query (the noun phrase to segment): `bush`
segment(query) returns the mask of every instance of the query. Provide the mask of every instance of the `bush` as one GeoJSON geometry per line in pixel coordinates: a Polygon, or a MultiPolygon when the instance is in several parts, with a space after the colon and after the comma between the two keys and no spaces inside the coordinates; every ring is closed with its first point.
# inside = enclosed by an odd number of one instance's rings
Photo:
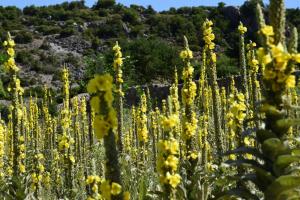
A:
{"type": "Polygon", "coordinates": [[[17,51],[16,60],[17,62],[24,65],[28,65],[32,63],[33,57],[28,51],[23,50],[18,52],[17,51]]]}
{"type": "Polygon", "coordinates": [[[116,4],[116,1],[114,0],[98,0],[97,2],[93,7],[93,9],[97,9],[104,8],[104,9],[111,8],[116,4]]]}
{"type": "Polygon", "coordinates": [[[15,40],[16,43],[24,44],[31,43],[33,40],[33,36],[31,32],[21,31],[22,32],[18,32],[14,40],[15,40]]]}
{"type": "Polygon", "coordinates": [[[46,35],[59,34],[61,32],[61,28],[57,26],[52,26],[42,25],[38,27],[37,28],[36,30],[44,35],[46,35]]]}
{"type": "Polygon", "coordinates": [[[60,33],[60,38],[63,38],[71,36],[75,34],[75,32],[74,28],[69,27],[65,29],[63,29],[60,33]]]}

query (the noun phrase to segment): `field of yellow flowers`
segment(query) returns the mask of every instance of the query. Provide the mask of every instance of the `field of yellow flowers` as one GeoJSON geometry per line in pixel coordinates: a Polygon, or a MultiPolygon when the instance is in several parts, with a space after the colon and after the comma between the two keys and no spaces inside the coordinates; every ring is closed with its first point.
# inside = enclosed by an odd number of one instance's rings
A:
{"type": "Polygon", "coordinates": [[[179,56],[184,64],[182,74],[178,76],[176,68],[173,73],[174,79],[169,92],[169,97],[162,101],[162,107],[152,107],[149,91],[144,91],[140,98],[140,104],[126,109],[123,104],[124,95],[122,67],[123,63],[122,50],[117,41],[113,48],[114,54],[113,67],[116,74],[98,74],[87,84],[88,97],[78,97],[70,98],[69,90],[70,86],[68,68],[63,68],[62,74],[64,101],[55,117],[49,111],[53,96],[45,86],[43,99],[39,100],[33,96],[26,104],[23,95],[24,91],[18,78],[19,68],[15,62],[15,43],[9,33],[3,47],[8,55],[3,67],[10,76],[9,90],[12,99],[10,109],[9,122],[0,121],[0,199],[10,200],[33,199],[41,199],[134,200],[154,199],[173,200],[238,199],[295,200],[300,199],[300,133],[297,127],[300,123],[299,100],[299,90],[294,73],[300,61],[300,55],[297,51],[298,34],[295,28],[289,40],[285,39],[285,9],[283,0],[271,0],[269,17],[270,25],[266,24],[260,6],[257,4],[257,14],[260,26],[260,47],[254,42],[245,40],[244,35],[248,29],[241,23],[237,28],[240,38],[239,42],[240,64],[242,81],[237,88],[233,78],[229,88],[221,87],[217,84],[215,40],[212,21],[206,20],[202,28],[205,45],[202,52],[202,60],[200,68],[201,73],[198,81],[194,80],[193,52],[189,49],[188,38],[184,37],[184,46],[179,56]],[[180,91],[178,87],[178,79],[182,79],[184,83],[180,91]]]}

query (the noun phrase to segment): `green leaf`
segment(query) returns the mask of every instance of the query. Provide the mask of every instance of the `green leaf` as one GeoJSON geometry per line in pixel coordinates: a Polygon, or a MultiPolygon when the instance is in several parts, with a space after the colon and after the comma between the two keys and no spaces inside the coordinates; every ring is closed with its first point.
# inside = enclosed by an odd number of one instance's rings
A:
{"type": "Polygon", "coordinates": [[[288,192],[291,191],[291,192],[295,189],[300,189],[300,176],[288,175],[284,176],[282,176],[276,179],[268,188],[265,192],[265,199],[276,200],[282,199],[281,195],[283,195],[288,192]]]}
{"type": "Polygon", "coordinates": [[[259,198],[246,189],[239,188],[235,188],[228,191],[217,194],[215,198],[213,199],[222,200],[233,199],[232,196],[244,198],[248,200],[259,200],[259,198]]]}
{"type": "Polygon", "coordinates": [[[275,172],[276,172],[278,176],[282,174],[285,168],[289,166],[291,164],[295,162],[300,162],[300,155],[281,155],[280,157],[279,155],[275,162],[273,167],[275,172]]]}
{"type": "Polygon", "coordinates": [[[254,180],[250,180],[262,191],[264,191],[275,179],[275,178],[271,173],[271,169],[269,169],[258,163],[257,161],[253,160],[244,159],[240,159],[238,160],[230,160],[225,162],[228,164],[238,166],[246,167],[255,171],[256,179],[254,180]]]}
{"type": "Polygon", "coordinates": [[[223,155],[238,154],[250,154],[258,158],[265,159],[267,158],[260,152],[260,151],[255,148],[249,147],[239,147],[239,148],[225,152],[223,155]]]}
{"type": "Polygon", "coordinates": [[[265,130],[258,130],[256,134],[257,136],[257,141],[260,143],[262,143],[266,140],[272,138],[276,138],[277,136],[273,133],[271,131],[265,130]]]}
{"type": "Polygon", "coordinates": [[[264,155],[268,157],[270,160],[275,161],[278,156],[281,155],[285,154],[289,154],[291,150],[283,144],[281,140],[277,138],[272,138],[265,140],[262,145],[262,150],[264,155]]]}

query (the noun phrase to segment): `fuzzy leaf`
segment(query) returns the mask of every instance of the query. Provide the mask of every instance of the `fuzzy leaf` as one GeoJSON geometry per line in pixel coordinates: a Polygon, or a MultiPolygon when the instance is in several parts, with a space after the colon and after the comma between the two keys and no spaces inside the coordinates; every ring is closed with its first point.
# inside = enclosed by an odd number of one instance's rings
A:
{"type": "Polygon", "coordinates": [[[282,199],[281,196],[283,194],[287,192],[292,191],[297,188],[299,189],[300,187],[300,176],[286,175],[288,176],[282,176],[276,179],[268,188],[265,192],[265,198],[268,199],[282,199]]]}

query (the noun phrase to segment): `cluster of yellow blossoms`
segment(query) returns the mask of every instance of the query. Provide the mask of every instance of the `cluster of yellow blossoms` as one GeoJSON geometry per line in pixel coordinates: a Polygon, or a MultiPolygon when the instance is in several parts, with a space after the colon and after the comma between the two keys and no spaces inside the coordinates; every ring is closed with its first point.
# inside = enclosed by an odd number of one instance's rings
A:
{"type": "Polygon", "coordinates": [[[36,165],[37,163],[36,170],[36,171],[31,174],[31,189],[34,190],[34,191],[38,189],[40,185],[43,180],[43,175],[45,171],[44,165],[42,163],[44,162],[44,158],[43,154],[39,153],[36,156],[35,154],[36,165]]]}
{"type": "Polygon", "coordinates": [[[256,43],[254,42],[250,42],[247,46],[247,50],[248,50],[247,54],[247,58],[248,64],[250,67],[251,73],[258,73],[259,67],[259,62],[255,57],[255,55],[253,55],[253,51],[256,46],[256,43]]]}
{"type": "MultiPolygon", "coordinates": [[[[112,195],[115,196],[120,194],[122,190],[122,188],[120,184],[114,182],[112,183],[104,179],[102,179],[98,176],[88,176],[88,178],[86,180],[86,185],[90,186],[92,192],[87,199],[88,200],[99,200],[101,199],[110,200],[112,199],[112,195]],[[99,186],[100,188],[100,193],[102,194],[99,194],[99,186]]],[[[127,194],[125,191],[123,200],[129,200],[130,196],[128,192],[127,194]]]]}
{"type": "Polygon", "coordinates": [[[141,96],[141,103],[139,111],[140,112],[138,118],[138,131],[137,129],[138,134],[138,138],[140,142],[144,142],[144,143],[148,142],[148,137],[147,118],[147,98],[145,93],[144,92],[141,96]]]}
{"type": "Polygon", "coordinates": [[[294,67],[293,63],[300,63],[300,54],[288,53],[284,46],[280,43],[276,44],[273,43],[274,39],[273,37],[274,35],[273,26],[266,26],[262,28],[261,32],[266,39],[267,43],[267,49],[260,48],[258,51],[258,58],[260,62],[265,68],[263,76],[267,84],[269,84],[274,92],[283,91],[287,88],[294,88],[296,83],[295,76],[290,74],[294,71],[294,67]]]}
{"type": "MultiPolygon", "coordinates": [[[[234,138],[237,138],[237,140],[241,140],[240,135],[242,131],[243,126],[243,122],[246,116],[246,112],[245,114],[247,108],[245,102],[245,98],[243,94],[244,93],[239,93],[235,94],[230,94],[230,97],[228,102],[229,108],[229,110],[226,115],[227,121],[227,125],[229,129],[229,143],[230,149],[234,149],[236,147],[234,138]]],[[[230,157],[232,159],[236,159],[235,155],[231,154],[230,157]]]]}
{"type": "Polygon", "coordinates": [[[238,30],[240,33],[241,34],[245,34],[247,31],[247,27],[245,27],[240,21],[240,25],[238,26],[238,30]]]}
{"type": "Polygon", "coordinates": [[[122,74],[122,70],[121,68],[123,64],[123,60],[122,55],[121,48],[118,44],[118,42],[116,42],[115,46],[113,48],[115,58],[114,59],[113,65],[114,69],[116,72],[117,73],[116,78],[116,83],[118,84],[122,84],[123,82],[122,74]]]}
{"type": "Polygon", "coordinates": [[[168,139],[170,140],[160,140],[158,143],[158,151],[159,153],[157,163],[157,169],[160,175],[160,182],[164,185],[169,185],[173,188],[176,188],[178,184],[179,184],[181,179],[180,175],[176,173],[178,166],[179,158],[178,160],[179,146],[178,141],[177,141],[173,138],[168,139]]]}
{"type": "Polygon", "coordinates": [[[209,20],[206,20],[203,24],[203,38],[205,42],[205,48],[210,49],[208,50],[213,50],[215,47],[215,43],[213,42],[215,38],[215,34],[214,36],[212,28],[213,22],[209,20]]]}
{"type": "Polygon", "coordinates": [[[25,173],[26,171],[26,169],[24,164],[25,156],[26,158],[25,152],[25,148],[26,148],[24,143],[25,141],[24,136],[19,136],[18,141],[19,139],[19,155],[18,159],[19,169],[20,173],[25,173]]]}
{"type": "Polygon", "coordinates": [[[4,67],[7,72],[14,73],[18,72],[20,69],[16,65],[14,57],[15,57],[15,53],[14,49],[15,43],[13,39],[12,39],[10,34],[8,32],[8,39],[5,41],[4,41],[3,45],[6,49],[6,51],[9,57],[7,61],[4,63],[4,67]]]}
{"type": "Polygon", "coordinates": [[[91,98],[90,102],[92,108],[95,113],[94,123],[94,127],[95,133],[98,139],[101,139],[109,133],[109,129],[114,131],[117,127],[117,119],[115,110],[113,108],[113,97],[112,90],[113,86],[112,81],[113,83],[113,79],[110,75],[106,74],[104,75],[96,75],[94,79],[91,80],[88,84],[87,89],[90,94],[95,95],[91,98]],[[103,108],[107,109],[108,113],[107,115],[102,113],[101,109],[103,109],[103,108]]]}
{"type": "Polygon", "coordinates": [[[101,199],[101,197],[98,191],[98,185],[101,181],[100,177],[98,176],[88,176],[86,180],[86,185],[87,185],[91,188],[92,192],[88,197],[87,200],[97,200],[101,199]]]}

